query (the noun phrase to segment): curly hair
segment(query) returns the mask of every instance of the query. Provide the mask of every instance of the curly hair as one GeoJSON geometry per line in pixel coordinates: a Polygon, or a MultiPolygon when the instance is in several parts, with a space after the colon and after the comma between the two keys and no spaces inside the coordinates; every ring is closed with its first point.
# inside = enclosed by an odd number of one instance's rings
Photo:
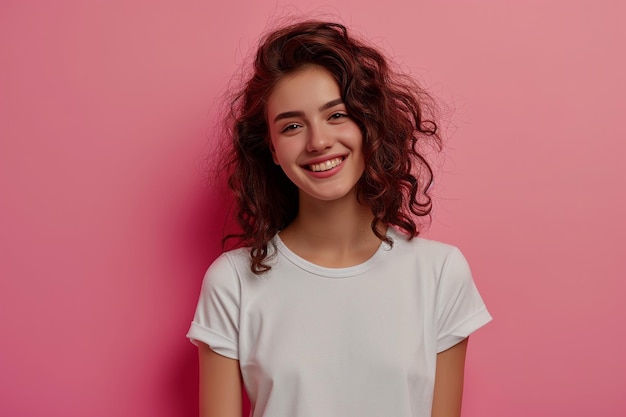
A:
{"type": "Polygon", "coordinates": [[[231,102],[231,146],[226,156],[228,185],[234,194],[236,220],[242,231],[224,236],[223,243],[232,238],[238,239],[239,244],[250,248],[251,270],[258,275],[272,268],[267,263],[268,245],[276,233],[291,223],[298,211],[298,189],[272,160],[266,116],[266,102],[278,80],[304,67],[313,65],[323,67],[333,76],[339,87],[342,99],[350,116],[360,128],[363,138],[365,170],[357,185],[358,200],[372,209],[372,230],[383,242],[394,243],[378,230],[380,225],[395,226],[413,237],[419,233],[416,217],[429,215],[432,205],[429,188],[433,180],[433,172],[424,155],[423,144],[441,146],[436,123],[432,120],[433,102],[428,94],[409,77],[392,69],[382,53],[350,35],[344,25],[320,21],[304,21],[275,30],[262,39],[253,64],[253,74],[231,102]]]}

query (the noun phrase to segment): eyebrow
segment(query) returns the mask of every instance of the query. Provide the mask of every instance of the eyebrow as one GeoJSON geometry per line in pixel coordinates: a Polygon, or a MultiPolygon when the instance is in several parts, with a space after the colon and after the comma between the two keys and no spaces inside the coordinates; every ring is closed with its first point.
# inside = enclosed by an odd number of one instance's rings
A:
{"type": "MultiPolygon", "coordinates": [[[[274,123],[282,119],[294,117],[304,117],[304,112],[300,111],[287,111],[289,112],[284,112],[277,115],[274,119],[274,123]]],[[[326,103],[319,107],[319,111],[321,112],[343,103],[343,101],[341,98],[337,98],[326,103]]]]}

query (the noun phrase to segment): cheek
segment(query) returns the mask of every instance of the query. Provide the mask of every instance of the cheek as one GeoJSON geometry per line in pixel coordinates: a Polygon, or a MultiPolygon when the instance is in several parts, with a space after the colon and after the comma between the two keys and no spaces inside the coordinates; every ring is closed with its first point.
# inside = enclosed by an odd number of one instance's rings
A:
{"type": "Polygon", "coordinates": [[[358,148],[362,147],[363,141],[363,137],[360,127],[354,122],[352,121],[349,123],[342,124],[340,129],[339,134],[346,138],[349,138],[350,145],[353,147],[358,148]]]}
{"type": "Polygon", "coordinates": [[[283,164],[288,164],[294,162],[297,158],[300,152],[297,141],[291,139],[294,138],[289,138],[287,139],[284,138],[273,141],[270,142],[271,149],[274,162],[280,165],[283,164]]]}
{"type": "Polygon", "coordinates": [[[269,142],[269,146],[271,153],[273,161],[275,164],[280,165],[277,157],[275,147],[272,140],[270,138],[269,142]]]}
{"type": "Polygon", "coordinates": [[[280,143],[275,137],[275,133],[270,131],[268,134],[269,135],[268,142],[271,153],[272,154],[273,162],[278,165],[281,165],[280,161],[284,159],[283,155],[284,151],[284,144],[280,143]]]}
{"type": "Polygon", "coordinates": [[[351,144],[353,152],[358,155],[359,155],[360,158],[363,158],[364,152],[364,146],[363,142],[362,137],[359,132],[359,134],[358,135],[354,137],[354,139],[351,144]]]}

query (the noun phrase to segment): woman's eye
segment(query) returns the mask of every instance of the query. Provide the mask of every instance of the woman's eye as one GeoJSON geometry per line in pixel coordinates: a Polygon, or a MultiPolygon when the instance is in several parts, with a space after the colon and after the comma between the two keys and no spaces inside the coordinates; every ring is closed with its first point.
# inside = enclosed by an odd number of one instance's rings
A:
{"type": "Polygon", "coordinates": [[[331,115],[329,119],[331,120],[335,120],[343,118],[349,116],[345,113],[341,112],[336,112],[331,115]]]}
{"type": "Polygon", "coordinates": [[[281,130],[281,133],[285,133],[286,132],[295,130],[299,128],[300,126],[299,124],[295,123],[291,123],[287,125],[281,130]]]}

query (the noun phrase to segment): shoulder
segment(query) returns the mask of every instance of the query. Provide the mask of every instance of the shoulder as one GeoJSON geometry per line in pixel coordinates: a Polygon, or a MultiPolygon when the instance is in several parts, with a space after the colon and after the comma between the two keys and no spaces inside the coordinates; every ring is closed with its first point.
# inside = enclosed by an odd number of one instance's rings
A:
{"type": "Polygon", "coordinates": [[[225,287],[238,286],[242,276],[246,274],[246,269],[249,270],[250,260],[249,248],[240,248],[221,253],[208,268],[204,276],[203,287],[207,288],[216,287],[225,287]]]}
{"type": "MultiPolygon", "coordinates": [[[[210,280],[217,282],[226,280],[227,281],[237,280],[241,283],[245,281],[254,280],[257,278],[267,276],[263,274],[259,275],[254,274],[251,270],[251,256],[249,247],[242,247],[221,253],[213,262],[209,267],[205,275],[205,281],[210,280]]],[[[268,254],[266,261],[274,268],[277,264],[275,255],[277,250],[273,240],[268,245],[268,254]]]]}
{"type": "Polygon", "coordinates": [[[396,269],[403,269],[415,271],[421,280],[431,282],[436,287],[443,285],[463,285],[472,279],[470,267],[465,257],[458,247],[451,244],[420,237],[409,238],[403,234],[395,231],[389,234],[394,242],[389,259],[394,264],[396,269]]]}
{"type": "Polygon", "coordinates": [[[393,249],[399,253],[408,255],[416,258],[424,262],[428,261],[430,263],[443,264],[450,261],[454,262],[464,258],[459,248],[451,244],[425,238],[417,236],[411,239],[405,234],[394,229],[389,231],[388,235],[393,241],[393,249]]]}
{"type": "Polygon", "coordinates": [[[251,258],[250,255],[250,248],[246,247],[242,247],[224,252],[220,255],[215,260],[209,269],[214,268],[238,268],[242,265],[249,264],[251,258]]]}

